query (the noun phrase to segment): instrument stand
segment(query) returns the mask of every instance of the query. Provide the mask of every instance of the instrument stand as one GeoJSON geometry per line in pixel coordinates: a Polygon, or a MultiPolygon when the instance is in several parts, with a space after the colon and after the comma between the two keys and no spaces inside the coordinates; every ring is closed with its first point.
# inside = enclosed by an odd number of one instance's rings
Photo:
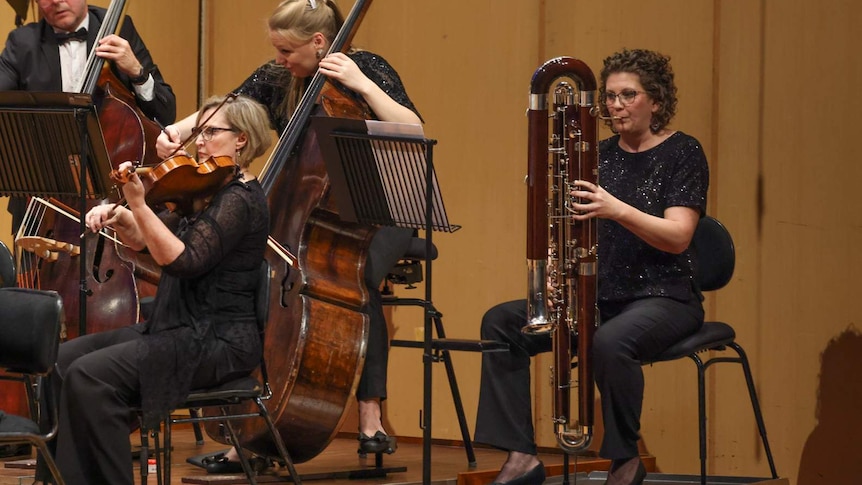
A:
{"type": "MultiPolygon", "coordinates": [[[[81,234],[87,230],[83,219],[87,199],[106,198],[112,184],[110,180],[111,167],[92,97],[86,94],[11,91],[0,93],[0,196],[76,197],[80,199],[81,215],[80,220],[81,234]]],[[[86,283],[86,238],[81,238],[79,326],[80,335],[86,334],[86,298],[89,292],[86,283]]]]}
{"type": "Polygon", "coordinates": [[[340,216],[345,221],[416,229],[424,232],[425,245],[424,258],[426,277],[424,299],[384,299],[384,305],[404,305],[422,307],[424,316],[423,341],[392,340],[391,346],[423,348],[423,408],[420,419],[423,432],[423,484],[431,484],[432,405],[432,364],[439,361],[445,363],[470,468],[477,466],[449,351],[507,351],[508,345],[493,341],[446,339],[442,324],[442,314],[434,307],[432,299],[432,263],[434,251],[432,237],[433,231],[454,232],[461,226],[449,224],[433,165],[433,150],[436,140],[425,139],[420,126],[360,120],[314,117],[311,125],[316,131],[340,216]]]}

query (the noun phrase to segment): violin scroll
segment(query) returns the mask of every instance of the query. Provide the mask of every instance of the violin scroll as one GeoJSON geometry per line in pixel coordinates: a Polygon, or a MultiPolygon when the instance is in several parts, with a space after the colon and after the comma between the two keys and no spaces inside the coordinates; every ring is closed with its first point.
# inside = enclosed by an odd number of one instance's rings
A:
{"type": "Polygon", "coordinates": [[[125,168],[126,163],[120,165],[120,168],[112,170],[109,174],[109,176],[112,181],[120,186],[126,185],[130,180],[131,174],[137,174],[141,176],[149,172],[152,168],[142,166],[142,162],[136,161],[138,162],[127,162],[132,164],[125,168]]]}

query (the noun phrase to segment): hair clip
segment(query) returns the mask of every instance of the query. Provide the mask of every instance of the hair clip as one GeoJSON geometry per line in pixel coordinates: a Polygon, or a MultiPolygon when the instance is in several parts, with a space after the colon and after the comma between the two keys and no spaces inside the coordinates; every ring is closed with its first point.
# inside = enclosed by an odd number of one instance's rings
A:
{"type": "Polygon", "coordinates": [[[315,10],[317,8],[317,4],[316,0],[308,0],[309,7],[311,10],[315,10]]]}

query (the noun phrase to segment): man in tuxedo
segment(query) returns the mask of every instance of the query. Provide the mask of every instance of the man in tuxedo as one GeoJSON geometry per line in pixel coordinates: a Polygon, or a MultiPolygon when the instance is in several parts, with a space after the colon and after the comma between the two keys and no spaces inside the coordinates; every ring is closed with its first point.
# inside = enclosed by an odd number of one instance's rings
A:
{"type": "MultiPolygon", "coordinates": [[[[27,91],[78,92],[85,72],[88,54],[95,47],[95,54],[108,62],[114,74],[135,97],[136,103],[145,116],[164,125],[174,122],[176,115],[176,99],[171,87],[165,81],[130,18],[126,17],[118,35],[107,35],[94,46],[96,37],[106,12],[103,8],[88,6],[86,0],[36,0],[43,19],[12,30],[9,34],[5,47],[0,57],[0,91],[19,90],[27,91]]],[[[12,233],[16,232],[24,213],[25,203],[24,198],[11,198],[8,211],[13,215],[12,233]]]]}

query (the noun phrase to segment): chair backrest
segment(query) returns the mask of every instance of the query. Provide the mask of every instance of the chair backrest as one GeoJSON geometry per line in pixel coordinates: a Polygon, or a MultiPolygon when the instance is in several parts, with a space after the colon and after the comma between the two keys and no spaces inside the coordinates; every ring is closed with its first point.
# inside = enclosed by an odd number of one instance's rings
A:
{"type": "Polygon", "coordinates": [[[0,240],[0,288],[14,287],[17,286],[17,282],[14,258],[8,247],[0,240]]]}
{"type": "Polygon", "coordinates": [[[0,367],[18,373],[35,375],[48,373],[53,367],[57,357],[61,327],[64,316],[61,298],[57,292],[18,288],[0,288],[0,344],[0,367]]]}
{"type": "Polygon", "coordinates": [[[264,332],[268,318],[269,313],[271,270],[271,266],[267,260],[263,260],[261,264],[260,273],[258,278],[258,284],[255,295],[255,309],[257,320],[258,329],[262,334],[264,332]]]}
{"type": "Polygon", "coordinates": [[[693,257],[696,258],[696,276],[701,291],[710,291],[722,288],[731,280],[735,266],[735,247],[729,231],[717,220],[710,216],[705,216],[700,219],[692,240],[693,257]]]}

